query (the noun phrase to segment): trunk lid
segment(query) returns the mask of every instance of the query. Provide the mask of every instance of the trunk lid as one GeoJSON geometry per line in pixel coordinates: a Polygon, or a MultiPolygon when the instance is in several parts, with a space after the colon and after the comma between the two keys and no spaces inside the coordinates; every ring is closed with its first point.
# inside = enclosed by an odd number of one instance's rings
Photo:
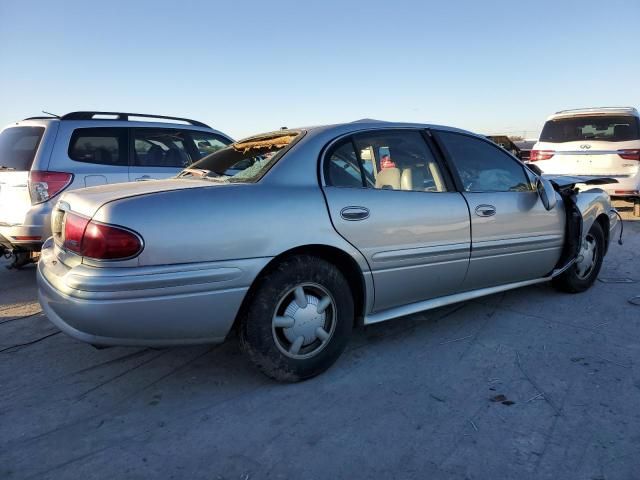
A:
{"type": "Polygon", "coordinates": [[[193,180],[177,179],[173,179],[114,184],[110,184],[65,192],[60,199],[60,203],[64,202],[68,205],[68,209],[87,217],[91,218],[98,210],[101,206],[114,201],[132,197],[183,189],[209,187],[216,185],[215,183],[204,180],[193,180]]]}

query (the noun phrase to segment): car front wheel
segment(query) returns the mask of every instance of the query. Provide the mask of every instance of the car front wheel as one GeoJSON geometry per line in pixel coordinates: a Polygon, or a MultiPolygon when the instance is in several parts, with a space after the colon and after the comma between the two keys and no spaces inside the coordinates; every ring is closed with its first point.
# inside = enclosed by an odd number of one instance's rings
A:
{"type": "Polygon", "coordinates": [[[354,307],[351,289],[343,274],[332,264],[322,259],[305,255],[287,258],[273,270],[260,278],[247,307],[241,318],[240,331],[241,346],[253,363],[266,375],[279,381],[295,382],[310,378],[323,372],[335,362],[346,346],[352,329],[354,318],[354,307]]]}
{"type": "Polygon", "coordinates": [[[574,264],[567,270],[553,280],[554,286],[562,291],[570,293],[578,293],[587,290],[595,281],[600,271],[604,257],[605,245],[604,234],[601,225],[595,221],[582,243],[581,249],[574,264]]]}

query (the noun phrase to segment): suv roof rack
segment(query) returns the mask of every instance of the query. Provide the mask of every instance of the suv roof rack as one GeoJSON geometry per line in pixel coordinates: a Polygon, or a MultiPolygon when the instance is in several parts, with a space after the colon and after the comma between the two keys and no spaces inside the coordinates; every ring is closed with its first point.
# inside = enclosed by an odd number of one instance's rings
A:
{"type": "Polygon", "coordinates": [[[117,118],[111,119],[100,119],[103,120],[121,120],[128,121],[130,116],[135,117],[151,118],[169,120],[175,120],[185,122],[194,126],[210,128],[207,124],[195,120],[179,117],[135,113],[117,112],[89,111],[79,111],[66,114],[59,118],[62,120],[90,120],[99,115],[115,116],[117,118]]]}
{"type": "Polygon", "coordinates": [[[555,112],[555,114],[569,113],[578,112],[594,112],[604,110],[619,110],[628,111],[633,113],[638,114],[636,108],[632,107],[593,107],[589,108],[585,108],[573,109],[563,110],[555,112]]]}

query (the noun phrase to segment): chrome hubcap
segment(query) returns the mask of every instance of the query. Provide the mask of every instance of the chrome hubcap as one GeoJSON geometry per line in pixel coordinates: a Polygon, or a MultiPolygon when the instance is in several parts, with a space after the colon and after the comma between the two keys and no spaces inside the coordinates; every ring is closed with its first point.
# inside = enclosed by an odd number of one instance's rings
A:
{"type": "Polygon", "coordinates": [[[272,332],[277,347],[285,355],[291,358],[300,359],[309,358],[315,356],[327,345],[335,330],[336,307],[333,298],[325,288],[318,284],[306,283],[297,286],[289,291],[280,299],[272,320],[272,332]]]}
{"type": "Polygon", "coordinates": [[[597,245],[594,237],[589,234],[586,238],[582,245],[581,250],[576,262],[576,272],[579,279],[586,279],[591,273],[595,266],[598,252],[597,251],[597,245]]]}

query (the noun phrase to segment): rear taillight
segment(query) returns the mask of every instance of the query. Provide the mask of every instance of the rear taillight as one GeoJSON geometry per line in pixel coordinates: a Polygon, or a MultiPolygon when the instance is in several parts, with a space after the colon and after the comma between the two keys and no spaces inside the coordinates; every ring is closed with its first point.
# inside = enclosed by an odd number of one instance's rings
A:
{"type": "Polygon", "coordinates": [[[530,155],[529,161],[532,162],[551,159],[554,155],[556,151],[550,150],[531,150],[530,155]]]}
{"type": "Polygon", "coordinates": [[[621,149],[623,150],[618,150],[617,152],[620,157],[624,159],[631,160],[640,161],[640,149],[621,149]]]}
{"type": "Polygon", "coordinates": [[[73,178],[73,174],[61,172],[31,171],[29,174],[28,186],[32,205],[42,203],[54,197],[68,187],[73,178]]]}
{"type": "Polygon", "coordinates": [[[140,253],[143,245],[140,237],[133,232],[126,229],[93,221],[73,213],[67,213],[64,220],[64,236],[63,247],[85,257],[101,260],[114,260],[134,257],[140,253]]]}
{"type": "Polygon", "coordinates": [[[63,247],[68,250],[72,251],[79,254],[82,254],[82,242],[85,230],[90,220],[87,218],[71,213],[67,213],[64,218],[64,236],[63,247]]]}
{"type": "Polygon", "coordinates": [[[136,234],[128,230],[121,228],[91,221],[85,230],[82,245],[82,255],[90,258],[107,260],[128,258],[133,257],[140,253],[142,246],[141,238],[136,234]]]}

